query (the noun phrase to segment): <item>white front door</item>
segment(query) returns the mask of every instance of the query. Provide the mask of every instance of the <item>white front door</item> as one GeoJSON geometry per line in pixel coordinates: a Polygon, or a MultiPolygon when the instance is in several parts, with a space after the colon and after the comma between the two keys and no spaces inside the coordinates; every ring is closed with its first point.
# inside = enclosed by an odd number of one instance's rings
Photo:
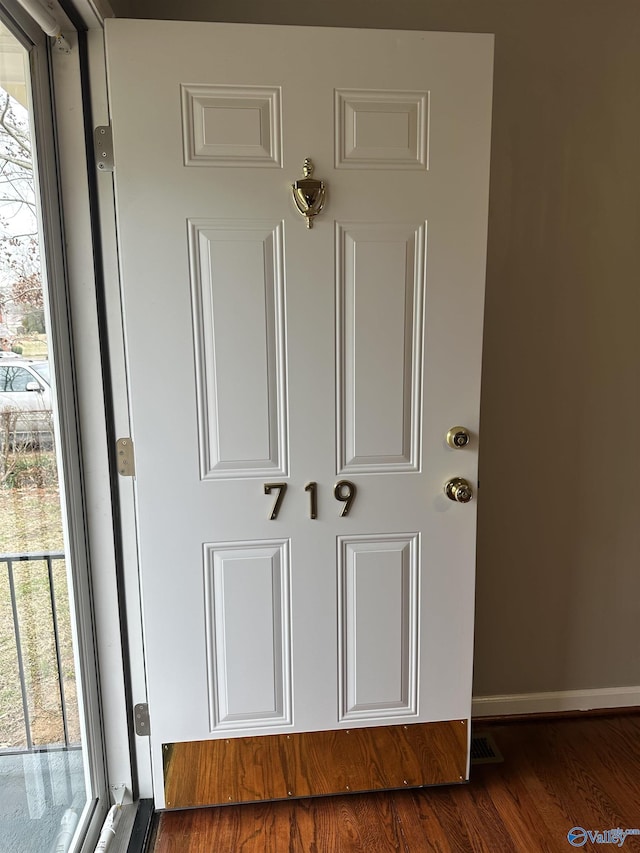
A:
{"type": "Polygon", "coordinates": [[[490,133],[492,37],[477,35],[110,20],[107,24],[108,70],[116,168],[115,182],[136,464],[140,559],[156,806],[161,807],[219,801],[216,793],[183,800],[165,796],[167,765],[175,744],[346,730],[469,720],[471,693],[476,503],[460,504],[445,497],[444,484],[452,476],[466,477],[475,492],[490,133]],[[326,204],[310,230],[292,202],[291,184],[301,178],[306,157],[326,189],[326,204]],[[446,445],[447,430],[458,423],[471,430],[471,443],[460,451],[446,445]]]}

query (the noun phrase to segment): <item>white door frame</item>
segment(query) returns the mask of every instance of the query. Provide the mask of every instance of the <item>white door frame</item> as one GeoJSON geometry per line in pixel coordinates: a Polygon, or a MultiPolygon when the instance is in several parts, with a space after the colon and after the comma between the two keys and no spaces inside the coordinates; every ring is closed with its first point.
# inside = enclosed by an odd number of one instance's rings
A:
{"type": "Polygon", "coordinates": [[[69,243],[67,260],[74,322],[74,346],[82,355],[77,364],[86,484],[87,521],[90,533],[95,625],[108,779],[111,790],[124,785],[127,790],[125,801],[153,797],[148,738],[133,733],[134,704],[147,703],[139,590],[136,524],[132,479],[117,478],[115,501],[110,484],[115,447],[110,446],[111,436],[129,436],[129,404],[123,339],[112,176],[98,171],[91,159],[88,165],[97,179],[91,187],[88,171],[78,167],[89,155],[82,118],[85,110],[92,128],[109,123],[104,54],[103,17],[94,12],[91,0],[76,0],[75,4],[87,27],[84,52],[76,50],[72,64],[63,53],[54,58],[54,79],[57,89],[56,118],[60,149],[60,179],[63,198],[65,227],[77,238],[69,243]],[[113,427],[108,429],[105,409],[105,393],[111,399],[113,427]],[[103,358],[109,366],[111,388],[104,385],[103,358]],[[121,643],[123,626],[126,633],[126,648],[121,643]],[[89,276],[95,287],[85,286],[89,276]]]}
{"type": "MultiPolygon", "coordinates": [[[[77,90],[69,84],[80,77],[76,33],[69,32],[69,39],[77,45],[61,65],[52,54],[49,40],[33,20],[12,0],[2,3],[3,15],[9,27],[28,52],[34,143],[34,174],[40,205],[39,223],[44,244],[42,274],[49,284],[45,309],[52,348],[61,476],[61,498],[64,508],[71,577],[69,596],[77,643],[76,662],[79,678],[79,696],[84,756],[89,777],[86,803],[78,827],[80,834],[76,849],[83,851],[93,850],[110,803],[107,777],[98,673],[96,666],[96,637],[93,620],[91,558],[88,547],[90,528],[85,489],[86,475],[79,431],[83,427],[79,406],[84,391],[74,366],[74,346],[70,346],[73,293],[67,263],[74,251],[68,252],[64,234],[70,223],[61,214],[62,167],[55,141],[59,136],[74,145],[75,129],[67,120],[58,125],[61,103],[54,105],[51,89],[64,80],[58,92],[67,110],[78,107],[77,90]]],[[[81,198],[81,184],[77,185],[76,199],[81,198]]]]}
{"type": "MultiPolygon", "coordinates": [[[[111,729],[107,728],[105,735],[110,762],[114,769],[111,779],[137,779],[133,787],[139,799],[153,797],[149,738],[133,734],[134,761],[133,776],[130,766],[128,731],[133,719],[133,709],[126,702],[122,683],[115,683],[124,666],[128,666],[131,692],[131,705],[146,704],[147,698],[139,577],[137,525],[132,478],[118,477],[119,528],[121,549],[118,562],[115,554],[106,556],[111,577],[108,591],[110,616],[105,612],[102,639],[106,646],[116,630],[114,614],[125,619],[127,628],[127,649],[108,647],[106,654],[114,657],[100,670],[115,668],[112,674],[104,671],[101,680],[104,691],[114,690],[114,694],[108,701],[112,706],[111,729]],[[116,572],[120,578],[122,599],[118,600],[116,572]]],[[[117,246],[113,178],[110,172],[101,172],[96,168],[95,200],[103,279],[103,307],[111,380],[111,398],[114,436],[118,438],[130,436],[130,412],[117,246]]],[[[88,74],[92,127],[106,126],[110,123],[106,79],[103,24],[89,29],[87,36],[88,74]]],[[[108,510],[101,521],[96,520],[107,547],[113,547],[111,495],[107,499],[105,472],[100,500],[108,510]]],[[[107,435],[102,448],[104,472],[108,471],[107,435]]],[[[96,400],[97,410],[92,414],[96,421],[103,420],[102,403],[96,400]]],[[[97,330],[95,325],[86,330],[88,340],[97,330]]]]}
{"type": "Polygon", "coordinates": [[[134,556],[127,589],[118,583],[124,575],[117,545],[118,519],[111,488],[108,428],[106,421],[103,370],[106,351],[105,331],[112,343],[110,362],[114,386],[124,392],[114,394],[117,427],[128,422],[126,383],[117,367],[125,361],[118,324],[121,320],[115,248],[110,255],[109,233],[115,233],[114,219],[108,215],[109,193],[102,189],[95,209],[90,186],[85,121],[91,110],[90,95],[96,112],[106,114],[106,88],[104,77],[103,16],[113,14],[105,0],[74,0],[75,22],[61,16],[59,21],[72,51],[68,54],[51,50],[51,42],[15,0],[2,0],[2,5],[25,45],[30,46],[36,117],[50,142],[39,153],[39,176],[44,198],[44,225],[52,251],[46,262],[51,276],[66,286],[51,288],[51,331],[54,343],[62,438],[65,442],[65,475],[77,597],[75,604],[81,654],[83,697],[92,730],[102,735],[83,745],[91,752],[94,788],[98,795],[80,851],[93,851],[115,788],[126,788],[125,802],[152,796],[147,738],[133,738],[133,703],[146,701],[135,553],[135,523],[132,506],[126,502],[128,482],[122,490],[122,523],[125,559],[134,556]],[[105,244],[104,273],[112,286],[105,289],[107,320],[101,324],[96,279],[100,272],[100,238],[105,244]],[[125,668],[133,674],[132,702],[127,701],[125,668]],[[129,629],[128,649],[121,644],[121,618],[129,629]],[[101,213],[104,233],[96,235],[96,212],[101,213]],[[51,89],[55,96],[53,115],[49,106],[51,89]]]}

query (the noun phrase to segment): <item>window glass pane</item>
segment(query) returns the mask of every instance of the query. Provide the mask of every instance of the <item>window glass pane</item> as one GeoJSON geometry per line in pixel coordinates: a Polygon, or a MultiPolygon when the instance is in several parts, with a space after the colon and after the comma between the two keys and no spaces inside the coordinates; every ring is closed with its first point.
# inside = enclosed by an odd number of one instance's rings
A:
{"type": "Polygon", "coordinates": [[[69,558],[66,552],[54,425],[55,402],[49,375],[49,339],[45,322],[42,264],[34,173],[32,129],[28,106],[29,75],[26,50],[0,23],[0,851],[11,853],[46,851],[66,853],[75,849],[74,832],[90,794],[83,721],[76,662],[75,627],[69,601],[69,558]]]}
{"type": "Polygon", "coordinates": [[[0,392],[7,392],[26,391],[28,382],[33,380],[33,376],[22,367],[0,367],[0,392]]]}

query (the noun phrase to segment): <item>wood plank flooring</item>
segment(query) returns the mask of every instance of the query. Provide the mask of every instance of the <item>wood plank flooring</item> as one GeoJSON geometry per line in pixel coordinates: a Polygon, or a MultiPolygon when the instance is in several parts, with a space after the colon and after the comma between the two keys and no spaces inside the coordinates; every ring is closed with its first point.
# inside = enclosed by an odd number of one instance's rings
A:
{"type": "MultiPolygon", "coordinates": [[[[567,833],[575,825],[587,830],[640,829],[640,714],[619,716],[476,725],[474,731],[489,730],[504,757],[504,763],[473,766],[471,783],[466,785],[308,799],[163,813],[159,816],[156,836],[150,850],[156,853],[384,853],[395,851],[402,853],[559,853],[577,849],[589,851],[619,849],[619,845],[586,844],[578,848],[568,844],[567,833]]],[[[640,853],[640,835],[627,837],[621,849],[640,853]]]]}

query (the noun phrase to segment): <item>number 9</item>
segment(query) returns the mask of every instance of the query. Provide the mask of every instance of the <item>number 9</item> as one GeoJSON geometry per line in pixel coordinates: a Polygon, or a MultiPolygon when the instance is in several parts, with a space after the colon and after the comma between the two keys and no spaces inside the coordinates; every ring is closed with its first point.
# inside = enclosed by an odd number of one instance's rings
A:
{"type": "Polygon", "coordinates": [[[345,480],[341,480],[334,486],[334,495],[337,501],[345,502],[341,513],[341,517],[348,515],[353,502],[356,496],[357,488],[353,482],[345,480]]]}

